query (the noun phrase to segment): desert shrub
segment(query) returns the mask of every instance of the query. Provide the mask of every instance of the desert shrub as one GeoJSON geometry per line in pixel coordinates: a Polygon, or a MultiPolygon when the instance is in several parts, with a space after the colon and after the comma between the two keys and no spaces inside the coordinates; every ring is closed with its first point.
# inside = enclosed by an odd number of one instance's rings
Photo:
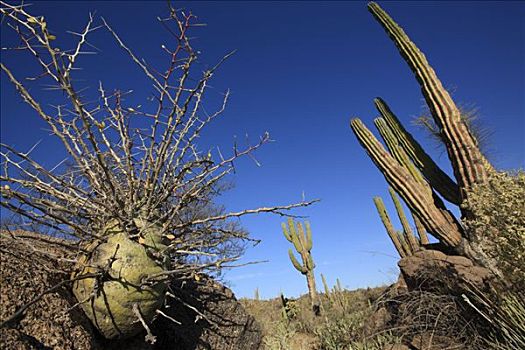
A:
{"type": "Polygon", "coordinates": [[[347,349],[349,344],[356,339],[359,338],[359,334],[369,313],[367,310],[363,310],[353,313],[349,313],[340,318],[326,318],[325,323],[315,330],[316,335],[320,341],[321,349],[332,350],[347,349]]]}
{"type": "Polygon", "coordinates": [[[345,314],[342,318],[334,319],[328,319],[317,329],[315,333],[319,340],[319,349],[326,350],[375,350],[383,349],[388,344],[401,344],[401,338],[388,331],[376,334],[372,336],[364,338],[362,335],[362,330],[366,321],[370,316],[372,308],[345,314]]]}
{"type": "Polygon", "coordinates": [[[519,171],[515,173],[499,172],[492,173],[487,184],[475,186],[469,194],[466,201],[463,205],[471,211],[473,219],[466,218],[464,222],[471,236],[483,241],[477,242],[489,249],[484,249],[496,262],[508,286],[512,286],[516,290],[525,290],[525,171],[519,171]]]}
{"type": "Polygon", "coordinates": [[[296,334],[295,327],[283,318],[272,325],[272,332],[265,336],[263,342],[265,349],[270,350],[286,350],[291,349],[293,339],[296,334]]]}
{"type": "Polygon", "coordinates": [[[329,349],[382,349],[378,344],[393,343],[394,336],[386,332],[364,339],[362,329],[365,322],[374,310],[373,306],[376,299],[384,292],[385,287],[374,288],[362,289],[354,291],[343,290],[334,297],[338,300],[331,299],[324,293],[319,295],[322,308],[321,316],[316,316],[312,310],[308,295],[304,295],[294,300],[295,318],[284,318],[282,304],[280,298],[269,300],[260,300],[240,299],[247,312],[253,315],[263,330],[265,349],[329,349]],[[347,305],[344,309],[341,304],[347,305]]]}

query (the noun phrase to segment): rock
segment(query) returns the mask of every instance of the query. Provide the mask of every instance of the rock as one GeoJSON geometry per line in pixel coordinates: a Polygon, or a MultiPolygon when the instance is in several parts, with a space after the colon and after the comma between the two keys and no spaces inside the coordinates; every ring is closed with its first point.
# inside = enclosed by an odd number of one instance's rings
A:
{"type": "MultiPolygon", "coordinates": [[[[53,292],[46,295],[39,301],[28,308],[25,314],[5,327],[0,329],[0,349],[73,349],[77,350],[99,349],[89,322],[81,310],[77,308],[69,312],[64,312],[73,306],[76,301],[73,295],[65,286],[53,292]]],[[[48,255],[53,254],[60,255],[62,251],[59,246],[54,246],[37,239],[39,235],[23,232],[18,232],[13,236],[4,231],[0,231],[0,278],[2,286],[0,296],[0,322],[6,321],[17,309],[60,281],[70,278],[56,263],[51,261],[48,255]],[[27,238],[22,239],[22,235],[27,238]]]]}
{"type": "Polygon", "coordinates": [[[462,256],[450,256],[435,250],[422,250],[411,256],[402,259],[398,262],[403,278],[406,282],[409,290],[415,290],[422,289],[446,294],[459,295],[473,286],[480,290],[485,290],[493,277],[489,270],[478,266],[473,265],[472,261],[462,256]]]}

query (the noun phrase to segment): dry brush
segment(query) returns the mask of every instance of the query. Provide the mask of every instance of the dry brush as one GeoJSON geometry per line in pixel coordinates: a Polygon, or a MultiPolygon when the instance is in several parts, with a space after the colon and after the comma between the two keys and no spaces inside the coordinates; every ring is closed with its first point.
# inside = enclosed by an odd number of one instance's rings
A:
{"type": "MultiPolygon", "coordinates": [[[[69,259],[77,263],[69,281],[63,281],[72,287],[79,305],[106,338],[129,338],[145,327],[149,342],[156,341],[148,326],[154,319],[165,316],[162,310],[173,280],[199,279],[199,273],[216,274],[240,258],[243,245],[251,239],[233,218],[262,212],[286,215],[287,210],[312,203],[305,201],[290,205],[266,207],[228,212],[212,202],[224,190],[225,178],[234,171],[234,162],[241,157],[250,156],[271,139],[265,133],[258,142],[240,148],[235,145],[228,156],[217,149],[201,150],[196,143],[204,129],[224,112],[229,96],[227,91],[213,113],[204,102],[209,95],[210,83],[218,69],[231,54],[224,56],[217,64],[202,72],[198,68],[199,51],[193,47],[189,34],[199,25],[194,14],[169,8],[168,17],[158,19],[170,36],[170,42],[161,46],[167,62],[165,67],[153,67],[137,56],[109,24],[90,15],[84,28],[72,33],[73,45],[67,49],[55,44],[58,40],[46,18],[29,14],[27,5],[12,5],[1,1],[4,30],[13,30],[18,40],[12,47],[2,47],[3,56],[27,54],[40,72],[36,75],[14,70],[2,62],[1,69],[21,98],[47,125],[53,137],[59,140],[66,154],[64,161],[52,168],[32,158],[32,151],[20,151],[7,144],[1,144],[1,205],[22,217],[26,223],[36,223],[49,227],[53,233],[64,237],[70,253],[69,259]],[[132,91],[108,91],[101,81],[96,97],[76,80],[79,59],[93,47],[89,40],[95,30],[104,30],[152,84],[153,93],[145,107],[131,105],[132,91]],[[36,90],[44,84],[56,92],[53,105],[38,100],[36,90]]],[[[2,327],[14,326],[23,311],[19,310],[18,314],[2,322],[2,327]]]]}

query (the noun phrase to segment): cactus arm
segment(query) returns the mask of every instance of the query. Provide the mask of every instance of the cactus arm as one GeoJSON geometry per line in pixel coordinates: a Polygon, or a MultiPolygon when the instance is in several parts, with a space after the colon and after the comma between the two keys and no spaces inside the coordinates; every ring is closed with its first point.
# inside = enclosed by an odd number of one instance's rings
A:
{"type": "Polygon", "coordinates": [[[286,239],[290,242],[292,242],[292,237],[291,237],[287,227],[286,224],[287,223],[282,223],[281,225],[283,233],[286,239]]]}
{"type": "Polygon", "coordinates": [[[390,219],[386,210],[386,208],[381,198],[382,197],[374,197],[373,201],[374,201],[376,207],[382,222],[386,230],[388,235],[392,241],[393,244],[400,256],[402,258],[406,257],[405,251],[404,251],[403,247],[400,242],[396,232],[394,229],[390,219]]]}
{"type": "Polygon", "coordinates": [[[399,144],[428,181],[432,187],[448,201],[456,205],[460,205],[461,201],[459,188],[457,184],[440,168],[424,150],[421,146],[403,126],[387,104],[380,97],[373,100],[377,109],[380,113],[397,140],[399,144]]]}
{"type": "Polygon", "coordinates": [[[454,173],[463,195],[467,189],[476,183],[487,181],[487,173],[492,167],[481,153],[467,127],[462,121],[459,110],[429,64],[424,55],[407,36],[404,32],[380,6],[372,2],[368,6],[369,10],[382,26],[396,45],[400,53],[415,75],[421,87],[423,95],[429,107],[433,117],[440,130],[447,148],[448,155],[453,167],[454,173]]]}
{"type": "Polygon", "coordinates": [[[301,252],[303,250],[303,246],[300,239],[300,236],[296,234],[295,234],[291,236],[292,238],[292,242],[297,252],[301,252]]]}
{"type": "Polygon", "coordinates": [[[313,271],[314,267],[315,269],[315,264],[311,255],[309,253],[306,260],[306,267],[308,271],[313,271]]]}
{"type": "Polygon", "coordinates": [[[291,239],[292,237],[292,242],[295,236],[296,238],[297,236],[297,234],[294,220],[291,218],[288,219],[288,223],[290,234],[291,239]]]}
{"type": "Polygon", "coordinates": [[[420,241],[421,245],[427,245],[430,243],[425,229],[418,217],[412,213],[412,215],[420,241]]]}
{"type": "Polygon", "coordinates": [[[414,235],[407,219],[404,213],[402,206],[396,193],[390,186],[389,188],[389,192],[394,203],[399,218],[402,225],[405,237],[409,244],[412,252],[415,252],[419,250],[419,244],[416,239],[414,235]]]}
{"type": "Polygon", "coordinates": [[[312,235],[311,227],[309,222],[307,221],[305,221],[306,233],[306,243],[305,248],[307,251],[311,251],[313,246],[312,235]]]}
{"type": "Polygon", "coordinates": [[[402,247],[405,252],[406,256],[410,256],[413,255],[414,251],[412,250],[411,246],[407,241],[405,234],[401,231],[397,231],[396,234],[397,235],[402,247]]]}
{"type": "Polygon", "coordinates": [[[392,186],[395,191],[400,194],[409,207],[421,220],[426,229],[433,234],[445,244],[454,247],[458,245],[462,239],[462,228],[455,218],[445,209],[436,207],[433,196],[429,193],[427,188],[412,177],[412,175],[403,167],[385,150],[381,144],[358,118],[351,120],[351,126],[353,131],[360,143],[365,149],[372,160],[383,174],[388,183],[392,186]]]}
{"type": "Polygon", "coordinates": [[[305,274],[308,272],[307,268],[299,263],[297,259],[296,259],[292,250],[293,249],[289,249],[288,251],[289,257],[293,265],[297,270],[303,274],[305,274]]]}
{"type": "Polygon", "coordinates": [[[334,287],[338,287],[335,289],[339,292],[342,292],[343,290],[342,285],[339,278],[336,278],[336,286],[334,287]]]}
{"type": "Polygon", "coordinates": [[[426,184],[426,181],[420,171],[415,167],[413,163],[409,158],[405,151],[400,145],[399,141],[394,134],[393,131],[386,122],[384,118],[374,118],[374,123],[384,141],[388,149],[394,158],[411,173],[412,176],[422,184],[426,184]]]}
{"type": "Polygon", "coordinates": [[[298,240],[300,243],[300,245],[301,249],[297,251],[307,251],[306,246],[306,240],[305,231],[302,223],[298,222],[297,225],[297,232],[298,240]]]}
{"type": "Polygon", "coordinates": [[[328,299],[330,300],[330,290],[325,277],[322,273],[321,276],[321,277],[324,288],[325,293],[328,299]]]}

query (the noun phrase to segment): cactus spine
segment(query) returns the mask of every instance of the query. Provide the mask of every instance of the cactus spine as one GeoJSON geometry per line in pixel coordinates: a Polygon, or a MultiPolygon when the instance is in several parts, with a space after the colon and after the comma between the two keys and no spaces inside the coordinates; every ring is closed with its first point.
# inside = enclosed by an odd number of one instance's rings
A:
{"type": "Polygon", "coordinates": [[[289,218],[287,227],[286,223],[282,223],[282,228],[285,238],[291,243],[292,243],[296,251],[301,256],[301,263],[297,260],[291,247],[288,252],[291,261],[294,267],[302,274],[306,277],[309,294],[311,300],[312,308],[317,315],[319,312],[319,302],[318,302],[314,272],[315,264],[312,257],[311,252],[313,244],[312,239],[312,234],[310,225],[307,220],[304,224],[298,223],[296,224],[292,218],[289,218]]]}

